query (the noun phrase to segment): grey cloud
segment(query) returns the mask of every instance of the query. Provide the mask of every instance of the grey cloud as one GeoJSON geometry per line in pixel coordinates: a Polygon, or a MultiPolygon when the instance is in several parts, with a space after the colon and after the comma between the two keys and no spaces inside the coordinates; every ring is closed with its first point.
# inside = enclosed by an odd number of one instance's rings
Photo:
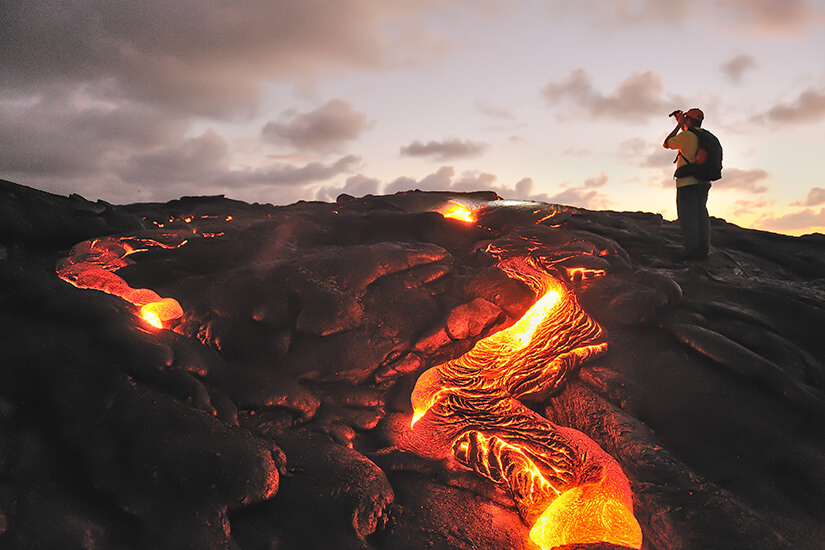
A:
{"type": "Polygon", "coordinates": [[[467,158],[476,156],[482,153],[488,147],[484,144],[467,140],[460,140],[456,138],[450,138],[442,141],[431,141],[424,143],[417,140],[406,146],[401,147],[400,153],[405,156],[423,157],[430,156],[440,161],[461,158],[467,158]]]}
{"type": "MultiPolygon", "coordinates": [[[[603,186],[609,181],[605,174],[586,179],[581,186],[566,189],[552,196],[546,193],[536,193],[533,179],[528,177],[523,178],[511,186],[498,183],[497,178],[494,174],[477,171],[467,171],[457,176],[453,166],[444,166],[419,180],[408,177],[400,177],[387,184],[381,192],[388,194],[415,189],[426,191],[447,191],[464,192],[485,190],[495,192],[503,198],[549,202],[594,209],[604,208],[611,204],[611,200],[596,189],[603,186]]],[[[375,180],[360,175],[352,177],[344,187],[325,188],[318,194],[318,198],[329,200],[340,192],[348,192],[346,188],[355,189],[350,194],[357,196],[375,192],[375,180]]]]}
{"type": "Polygon", "coordinates": [[[548,3],[553,16],[560,17],[571,15],[584,17],[605,33],[634,26],[661,25],[677,28],[690,19],[698,19],[705,25],[718,27],[727,30],[736,29],[748,32],[794,34],[806,29],[812,21],[823,20],[823,7],[814,0],[637,0],[618,2],[614,0],[580,0],[576,2],[555,0],[548,3]]]}
{"type": "Polygon", "coordinates": [[[620,83],[612,94],[605,95],[594,89],[591,78],[587,72],[582,69],[577,69],[561,80],[550,80],[541,91],[543,96],[550,105],[555,105],[568,102],[578,109],[594,117],[608,117],[623,120],[636,120],[653,115],[663,115],[672,105],[684,102],[675,96],[665,98],[663,85],[659,76],[655,72],[634,73],[620,83]]]}
{"type": "Polygon", "coordinates": [[[407,177],[400,177],[387,184],[383,192],[388,193],[417,189],[424,191],[451,191],[462,192],[483,190],[502,191],[501,187],[496,185],[497,178],[494,174],[472,171],[467,171],[456,177],[455,169],[451,166],[443,166],[436,171],[419,180],[407,177]]]}
{"type": "Polygon", "coordinates": [[[698,0],[638,0],[618,2],[614,0],[579,0],[575,2],[560,0],[552,0],[548,2],[552,16],[558,17],[570,15],[585,17],[601,30],[605,32],[615,31],[617,27],[622,28],[654,24],[659,25],[673,25],[684,19],[689,13],[690,6],[695,5],[698,0]]]}
{"type": "Polygon", "coordinates": [[[463,173],[461,177],[452,183],[452,189],[457,191],[466,192],[489,190],[496,190],[497,176],[489,173],[468,171],[463,173]]]}
{"type": "MultiPolygon", "coordinates": [[[[354,171],[360,163],[360,158],[352,155],[343,157],[333,163],[313,162],[302,165],[280,163],[270,167],[251,170],[242,170],[231,167],[229,147],[225,139],[212,130],[207,130],[202,135],[147,153],[132,156],[124,162],[117,172],[121,179],[134,185],[152,189],[155,195],[173,195],[176,188],[195,187],[199,193],[240,195],[248,196],[249,189],[257,187],[270,188],[274,186],[287,187],[298,187],[326,181],[346,172],[354,171]]],[[[303,197],[310,198],[310,194],[303,197]]]]}
{"type": "Polygon", "coordinates": [[[607,183],[608,179],[605,174],[601,174],[593,178],[588,178],[580,187],[572,187],[555,194],[541,193],[534,192],[535,185],[532,178],[524,178],[515,184],[514,188],[515,192],[507,188],[495,189],[499,196],[573,206],[581,208],[597,209],[604,208],[611,204],[611,200],[605,195],[594,189],[607,183]]]}
{"type": "Polygon", "coordinates": [[[340,194],[345,193],[355,197],[361,197],[370,194],[377,194],[380,184],[380,180],[367,177],[362,174],[358,174],[348,178],[343,186],[326,186],[319,189],[315,195],[315,200],[331,202],[335,200],[340,194]]]}
{"type": "Polygon", "coordinates": [[[608,208],[612,201],[604,194],[596,190],[608,183],[608,176],[603,172],[597,176],[588,178],[580,185],[569,187],[558,193],[550,196],[543,200],[553,203],[562,204],[583,208],[594,209],[603,209],[608,208]]]}
{"type": "Polygon", "coordinates": [[[483,100],[476,100],[475,105],[476,110],[481,113],[492,118],[508,121],[514,119],[513,114],[505,108],[495,105],[483,100]]]}
{"type": "Polygon", "coordinates": [[[586,179],[584,183],[583,182],[583,187],[588,188],[594,188],[603,187],[607,183],[608,179],[607,175],[603,172],[598,176],[586,179]]]}
{"type": "MultiPolygon", "coordinates": [[[[722,175],[722,179],[714,183],[714,188],[721,191],[728,190],[737,190],[746,192],[752,194],[760,194],[765,193],[770,189],[765,185],[761,184],[772,175],[763,169],[743,169],[727,167],[723,169],[722,175]]],[[[660,183],[661,187],[668,188],[672,188],[674,184],[672,179],[663,179],[660,183]]]]}
{"type": "Polygon", "coordinates": [[[393,44],[380,25],[386,18],[404,13],[411,8],[363,0],[280,2],[264,0],[228,4],[194,0],[146,0],[139,2],[120,0],[74,2],[57,5],[47,0],[28,0],[24,2],[4,2],[0,18],[0,47],[5,87],[32,92],[49,83],[92,83],[101,87],[107,97],[129,97],[143,101],[168,105],[188,113],[223,115],[247,110],[263,81],[293,74],[304,74],[335,65],[374,67],[384,64],[395,46],[412,50],[413,44],[393,44]]]}
{"type": "Polygon", "coordinates": [[[152,107],[127,101],[115,105],[98,102],[84,102],[72,97],[62,98],[47,94],[40,98],[22,101],[0,101],[0,158],[0,174],[15,177],[37,174],[41,176],[89,174],[104,167],[109,162],[133,152],[145,151],[158,142],[177,139],[183,134],[185,127],[180,120],[152,107]]]}
{"type": "Polygon", "coordinates": [[[749,216],[754,215],[758,212],[762,212],[769,208],[774,209],[776,202],[775,200],[769,200],[763,197],[762,198],[752,199],[741,199],[734,202],[733,205],[732,212],[737,216],[749,216]]]}
{"type": "Polygon", "coordinates": [[[332,163],[314,162],[303,166],[289,165],[281,165],[265,170],[259,170],[250,172],[238,171],[232,171],[220,177],[221,181],[231,185],[267,184],[276,185],[296,186],[325,181],[346,172],[356,170],[361,161],[360,156],[348,155],[332,163]]]}
{"type": "Polygon", "coordinates": [[[782,232],[787,231],[802,230],[811,227],[821,227],[825,226],[825,208],[821,209],[817,212],[812,209],[808,208],[801,211],[791,213],[780,216],[763,218],[757,221],[757,225],[762,228],[782,232]]]}
{"type": "MultiPolygon", "coordinates": [[[[433,53],[434,43],[414,31],[415,22],[452,3],[377,2],[373,0],[278,2],[259,0],[237,3],[185,0],[170,2],[163,0],[81,0],[57,3],[46,0],[0,1],[0,123],[0,175],[21,181],[47,182],[53,190],[57,175],[117,182],[113,169],[135,175],[144,169],[137,164],[142,157],[175,146],[199,116],[242,122],[255,114],[264,84],[295,77],[311,77],[342,69],[385,68],[402,57],[410,63],[433,53]],[[387,22],[396,22],[410,32],[399,32],[387,22]]],[[[358,112],[339,112],[339,140],[358,130],[358,112]]],[[[309,134],[302,136],[318,148],[324,144],[309,134]]],[[[300,141],[294,127],[288,137],[300,141]]]]}
{"type": "Polygon", "coordinates": [[[734,83],[740,83],[744,74],[748,71],[754,69],[758,65],[755,58],[749,55],[741,54],[724,63],[720,67],[721,71],[734,83]]]}
{"type": "Polygon", "coordinates": [[[616,156],[623,161],[635,164],[638,163],[639,167],[647,169],[660,169],[668,171],[672,171],[675,167],[673,162],[677,152],[663,148],[660,143],[653,143],[640,138],[633,138],[620,143],[616,156]]]}
{"type": "Polygon", "coordinates": [[[576,69],[567,77],[560,81],[550,80],[542,90],[542,93],[547,100],[554,103],[569,97],[575,98],[585,98],[594,94],[592,80],[587,72],[583,69],[576,69]]]}
{"type": "Polygon", "coordinates": [[[735,189],[755,194],[764,193],[768,191],[767,187],[759,184],[770,177],[769,173],[762,169],[752,169],[746,170],[734,168],[724,168],[722,178],[717,185],[719,189],[725,190],[730,189],[735,189]]]}
{"type": "Polygon", "coordinates": [[[809,88],[800,93],[797,99],[791,102],[777,105],[760,115],[754,118],[755,121],[772,123],[780,125],[797,124],[822,120],[825,116],[825,89],[809,88]]]}
{"type": "Polygon", "coordinates": [[[817,206],[825,203],[825,189],[817,187],[813,187],[815,188],[810,189],[805,199],[790,204],[797,206],[817,206]]]}
{"type": "Polygon", "coordinates": [[[825,17],[825,10],[822,5],[810,0],[725,0],[717,3],[720,10],[720,19],[738,27],[755,30],[760,33],[773,33],[795,34],[805,29],[812,21],[821,20],[825,17]]]}
{"type": "Polygon", "coordinates": [[[228,146],[225,140],[212,130],[208,130],[200,136],[186,140],[179,145],[163,148],[154,152],[131,156],[125,164],[119,175],[126,181],[133,183],[150,182],[197,182],[219,171],[225,170],[228,160],[228,146]]]}
{"type": "Polygon", "coordinates": [[[418,189],[419,185],[418,180],[405,176],[394,179],[393,181],[386,185],[383,192],[387,194],[390,194],[402,191],[418,189]]]}
{"type": "Polygon", "coordinates": [[[427,176],[420,181],[407,177],[399,177],[386,186],[384,193],[393,193],[413,189],[418,189],[426,191],[433,190],[448,190],[452,183],[452,179],[455,174],[454,168],[450,166],[444,166],[434,173],[427,176]]]}
{"type": "Polygon", "coordinates": [[[581,188],[570,188],[550,197],[547,202],[591,209],[604,209],[612,202],[604,195],[594,190],[589,190],[581,188]]]}
{"type": "Polygon", "coordinates": [[[339,149],[345,142],[355,139],[364,131],[372,127],[372,123],[367,120],[367,115],[356,110],[349,102],[339,99],[333,99],[316,109],[307,113],[286,112],[279,122],[271,121],[262,128],[262,136],[269,141],[288,144],[298,149],[307,149],[324,152],[339,149]]]}
{"type": "Polygon", "coordinates": [[[660,168],[666,170],[675,170],[674,159],[676,155],[676,151],[664,149],[660,145],[644,158],[641,164],[642,168],[660,168]]]}

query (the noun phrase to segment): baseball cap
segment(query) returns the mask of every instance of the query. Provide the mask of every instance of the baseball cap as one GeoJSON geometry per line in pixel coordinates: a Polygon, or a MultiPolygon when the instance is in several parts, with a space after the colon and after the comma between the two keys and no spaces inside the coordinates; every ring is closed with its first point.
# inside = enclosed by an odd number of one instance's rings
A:
{"type": "Polygon", "coordinates": [[[704,117],[703,111],[697,108],[690,108],[685,114],[686,116],[698,121],[703,121],[704,117]]]}

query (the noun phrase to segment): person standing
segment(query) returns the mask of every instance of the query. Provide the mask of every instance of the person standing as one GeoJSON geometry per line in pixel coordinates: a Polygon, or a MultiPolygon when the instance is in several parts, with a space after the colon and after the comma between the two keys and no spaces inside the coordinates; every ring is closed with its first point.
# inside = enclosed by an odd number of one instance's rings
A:
{"type": "Polygon", "coordinates": [[[678,219],[682,230],[684,250],[677,257],[681,260],[699,260],[707,258],[709,252],[710,234],[710,221],[707,209],[707,201],[711,182],[684,172],[690,172],[689,166],[705,160],[697,159],[699,148],[699,138],[697,134],[700,130],[705,115],[699,108],[692,108],[686,112],[675,111],[670,115],[675,117],[677,124],[671,133],[664,139],[663,147],[678,151],[674,176],[677,192],[676,201],[678,219]]]}

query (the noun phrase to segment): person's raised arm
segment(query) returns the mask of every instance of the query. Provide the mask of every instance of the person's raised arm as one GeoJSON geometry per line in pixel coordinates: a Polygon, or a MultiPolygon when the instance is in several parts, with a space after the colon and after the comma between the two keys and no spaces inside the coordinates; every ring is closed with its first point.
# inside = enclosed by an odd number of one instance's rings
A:
{"type": "Polygon", "coordinates": [[[671,149],[668,145],[668,141],[678,133],[681,128],[683,124],[683,118],[684,114],[680,112],[676,112],[673,116],[676,118],[677,124],[675,128],[671,132],[665,139],[663,143],[664,148],[671,149]]]}

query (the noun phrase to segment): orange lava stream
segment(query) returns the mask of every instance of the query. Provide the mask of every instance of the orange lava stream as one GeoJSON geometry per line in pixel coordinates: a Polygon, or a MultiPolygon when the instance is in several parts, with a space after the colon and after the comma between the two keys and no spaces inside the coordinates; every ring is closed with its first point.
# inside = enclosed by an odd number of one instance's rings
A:
{"type": "Polygon", "coordinates": [[[429,369],[420,376],[411,397],[414,411],[411,429],[403,441],[403,447],[427,458],[453,459],[500,485],[512,495],[524,520],[530,527],[530,538],[544,550],[575,543],[606,542],[640,549],[642,540],[641,529],[633,514],[633,496],[627,479],[618,463],[583,433],[553,424],[520,401],[534,399],[540,401],[563,383],[565,376],[586,359],[605,350],[608,345],[600,326],[586,314],[566,286],[529,259],[516,256],[504,259],[499,255],[499,266],[511,276],[525,281],[540,296],[530,310],[512,326],[481,340],[465,355],[429,369]]]}
{"type": "Polygon", "coordinates": [[[81,242],[73,247],[70,256],[59,261],[56,267],[58,276],[65,281],[79,288],[99,290],[117,296],[138,307],[140,317],[147,323],[156,328],[164,328],[163,324],[183,316],[183,311],[179,303],[173,298],[164,298],[149,289],[136,289],[131,287],[118,275],[113,272],[133,263],[128,256],[134,253],[141,252],[153,247],[176,248],[185,244],[185,240],[172,246],[153,239],[144,239],[128,237],[112,237],[81,242]],[[135,248],[136,243],[143,248],[135,248]]]}
{"type": "Polygon", "coordinates": [[[472,209],[466,205],[456,201],[450,200],[451,205],[442,212],[441,213],[443,217],[448,218],[455,219],[466,222],[475,222],[475,217],[472,209]]]}

